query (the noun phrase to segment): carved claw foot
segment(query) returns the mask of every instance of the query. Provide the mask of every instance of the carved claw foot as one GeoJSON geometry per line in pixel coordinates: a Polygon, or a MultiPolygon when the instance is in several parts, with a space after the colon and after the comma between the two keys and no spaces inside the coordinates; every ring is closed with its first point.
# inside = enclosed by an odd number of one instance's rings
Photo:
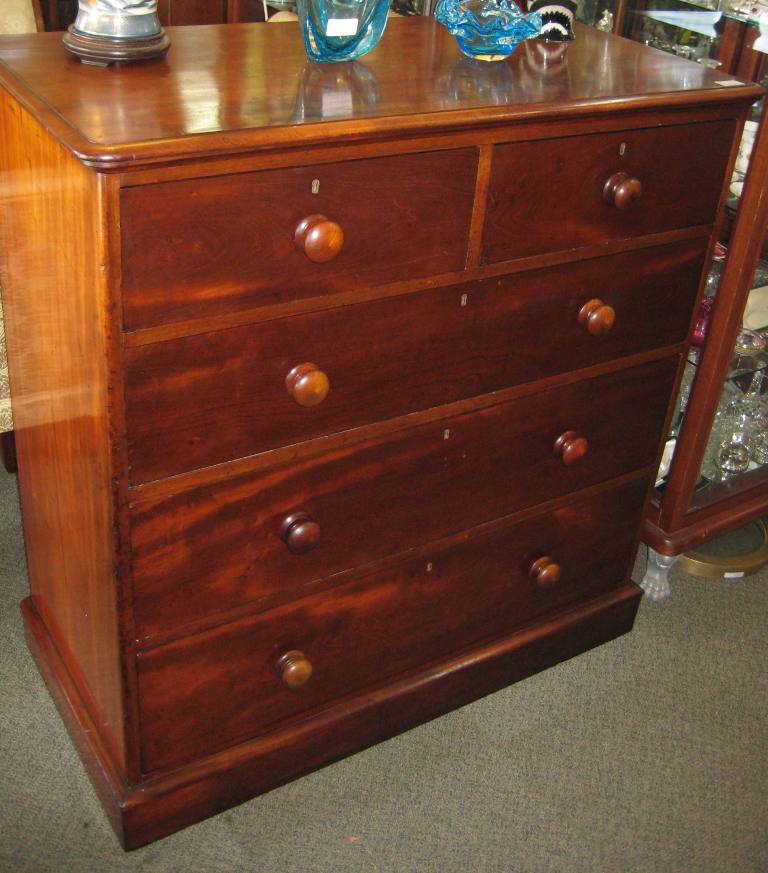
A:
{"type": "Polygon", "coordinates": [[[668,577],[669,572],[680,556],[670,556],[662,555],[648,547],[648,560],[645,574],[640,584],[645,593],[645,597],[655,602],[665,601],[671,593],[668,577]]]}

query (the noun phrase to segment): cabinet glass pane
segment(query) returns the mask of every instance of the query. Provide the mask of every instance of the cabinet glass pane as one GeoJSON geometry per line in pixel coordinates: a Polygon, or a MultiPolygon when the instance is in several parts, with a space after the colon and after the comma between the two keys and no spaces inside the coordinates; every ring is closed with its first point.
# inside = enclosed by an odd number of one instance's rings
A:
{"type": "Polygon", "coordinates": [[[639,0],[631,4],[628,12],[625,33],[630,38],[655,48],[712,66],[718,66],[718,56],[723,17],[723,12],[717,9],[718,0],[697,0],[693,3],[688,0],[639,0]]]}
{"type": "MultiPolygon", "coordinates": [[[[717,412],[712,422],[707,447],[701,464],[691,509],[713,503],[727,494],[738,493],[768,479],[768,242],[765,228],[754,227],[761,240],[761,256],[755,267],[750,291],[744,293],[743,314],[739,333],[735,338],[728,368],[720,388],[717,412]]],[[[658,496],[662,495],[678,439],[685,439],[685,418],[689,397],[696,389],[697,369],[709,335],[709,324],[716,306],[719,280],[735,220],[740,207],[743,184],[752,155],[752,147],[763,112],[763,100],[755,104],[743,131],[742,140],[730,185],[730,194],[722,224],[721,239],[724,245],[710,265],[689,354],[668,436],[667,449],[657,480],[658,496]]],[[[761,84],[768,83],[768,74],[761,84]]]]}

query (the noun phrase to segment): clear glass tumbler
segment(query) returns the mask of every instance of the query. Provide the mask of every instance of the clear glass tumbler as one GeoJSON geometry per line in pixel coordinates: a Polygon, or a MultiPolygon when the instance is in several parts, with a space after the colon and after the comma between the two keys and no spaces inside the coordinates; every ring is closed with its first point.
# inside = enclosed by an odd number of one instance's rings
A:
{"type": "Polygon", "coordinates": [[[723,480],[737,474],[742,473],[749,469],[754,447],[754,425],[749,411],[744,408],[741,403],[737,402],[725,413],[719,435],[719,441],[717,453],[717,467],[723,480]]]}

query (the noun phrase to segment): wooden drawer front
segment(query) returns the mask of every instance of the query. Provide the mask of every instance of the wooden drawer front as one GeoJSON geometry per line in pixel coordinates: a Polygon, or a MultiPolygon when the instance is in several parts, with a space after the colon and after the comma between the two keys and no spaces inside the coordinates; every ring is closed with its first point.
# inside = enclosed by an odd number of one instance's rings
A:
{"type": "Polygon", "coordinates": [[[734,131],[734,121],[715,122],[591,135],[538,142],[506,144],[495,148],[483,242],[484,261],[495,262],[690,226],[708,224],[714,220],[734,131]],[[607,179],[619,171],[641,181],[642,196],[625,209],[607,204],[602,196],[607,179]]]}
{"type": "Polygon", "coordinates": [[[263,305],[464,269],[477,166],[477,150],[463,149],[172,182],[124,189],[120,198],[123,233],[122,273],[125,328],[130,329],[209,315],[233,309],[263,305]],[[344,235],[342,250],[328,262],[314,262],[295,246],[295,229],[305,217],[320,214],[341,227],[344,235]]]}
{"type": "MultiPolygon", "coordinates": [[[[454,533],[651,464],[657,448],[678,359],[668,358],[650,364],[552,390],[487,409],[423,425],[393,437],[380,438],[328,452],[324,457],[294,461],[270,472],[243,477],[168,498],[138,504],[131,510],[136,624],[140,638],[196,623],[203,623],[224,610],[262,599],[265,607],[331,575],[454,533]],[[319,526],[320,542],[302,555],[291,552],[283,539],[285,524],[301,512],[319,526]],[[552,450],[557,437],[572,430],[588,439],[589,449],[581,459],[567,466],[552,450]]],[[[305,523],[304,532],[310,536],[319,532],[305,523]]]]}
{"type": "Polygon", "coordinates": [[[504,634],[560,606],[594,595],[626,579],[647,483],[634,482],[512,526],[494,526],[491,531],[469,532],[461,542],[425,553],[331,591],[322,592],[249,619],[147,653],[138,658],[143,767],[149,771],[174,766],[232,745],[288,718],[488,638],[504,634]],[[314,667],[307,684],[289,690],[275,668],[283,653],[298,649],[314,667]],[[546,555],[561,568],[559,582],[540,586],[528,573],[533,563],[546,555]]]}
{"type": "Polygon", "coordinates": [[[476,283],[445,288],[258,325],[231,329],[128,350],[126,356],[127,427],[132,481],[144,482],[430,407],[683,340],[687,332],[706,244],[698,240],[476,283]],[[297,364],[314,363],[330,379],[330,393],[317,406],[302,406],[286,391],[286,377],[297,364]],[[580,308],[597,295],[616,311],[616,321],[608,333],[593,336],[579,321],[580,308]]]}

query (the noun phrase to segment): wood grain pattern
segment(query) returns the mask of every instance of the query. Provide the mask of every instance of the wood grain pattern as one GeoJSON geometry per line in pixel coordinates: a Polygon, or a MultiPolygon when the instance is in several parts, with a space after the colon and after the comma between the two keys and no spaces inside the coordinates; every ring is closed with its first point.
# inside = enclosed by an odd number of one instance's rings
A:
{"type": "Polygon", "coordinates": [[[0,96],[0,158],[4,182],[1,268],[19,471],[19,482],[31,591],[35,606],[62,656],[104,742],[120,768],[129,765],[122,692],[121,627],[113,569],[115,551],[111,453],[108,435],[109,400],[106,355],[109,290],[101,267],[105,254],[103,194],[99,179],[45,134],[38,124],[3,92],[0,96]]]}
{"type": "Polygon", "coordinates": [[[366,686],[374,686],[420,664],[460,651],[483,640],[507,634],[546,612],[593,597],[625,580],[647,485],[637,482],[513,526],[495,529],[491,535],[468,533],[465,542],[448,550],[435,549],[384,574],[373,571],[340,588],[299,600],[254,618],[144,654],[138,660],[144,743],[142,760],[146,771],[176,766],[260,733],[294,715],[305,716],[321,706],[366,686]],[[286,688],[274,669],[284,651],[299,649],[313,665],[312,675],[298,688],[286,688]],[[559,583],[546,589],[529,579],[530,564],[542,554],[555,554],[563,570],[559,583]]]}
{"type": "Polygon", "coordinates": [[[618,240],[568,250],[552,252],[445,274],[440,274],[415,280],[405,280],[374,287],[361,288],[270,305],[251,306],[233,311],[140,329],[126,333],[123,339],[126,347],[135,347],[242,325],[259,323],[312,312],[318,312],[368,301],[400,296],[424,289],[457,284],[469,280],[475,281],[508,276],[550,266],[558,266],[629,251],[637,251],[689,240],[710,238],[713,225],[699,225],[656,234],[618,240]]]}
{"type": "Polygon", "coordinates": [[[150,481],[322,435],[429,408],[685,340],[703,262],[706,241],[698,240],[497,279],[478,281],[357,306],[126,350],[126,401],[131,475],[134,483],[150,481]],[[332,387],[321,403],[308,409],[295,403],[284,387],[287,375],[307,360],[326,373],[332,387]],[[618,314],[611,333],[594,337],[580,326],[580,310],[597,289],[618,314]]]}
{"type": "Polygon", "coordinates": [[[483,243],[483,261],[495,262],[691,225],[710,223],[714,220],[735,129],[735,121],[590,135],[528,144],[499,145],[495,149],[483,243]],[[625,171],[642,182],[642,196],[624,209],[606,204],[603,198],[604,185],[618,171],[625,171]]]}
{"type": "Polygon", "coordinates": [[[753,85],[720,86],[721,74],[585,28],[570,46],[524,45],[502,65],[468,64],[445,29],[425,18],[392,21],[380,45],[356,65],[309,65],[297,29],[266,26],[171,28],[172,49],[162,61],[98,70],[67,56],[57,34],[0,39],[2,279],[8,291],[11,388],[20,407],[19,466],[32,595],[23,608],[32,648],[122,841],[133,848],[625,632],[631,627],[641,592],[625,580],[667,421],[671,386],[679,378],[697,280],[741,118],[762,91],[753,85]],[[605,177],[626,171],[642,185],[617,183],[613,207],[602,200],[605,177]],[[672,158],[705,135],[707,150],[672,158]],[[303,238],[296,227],[311,215],[322,215],[303,238]]]}
{"type": "Polygon", "coordinates": [[[85,68],[61,53],[58,33],[0,40],[0,79],[41,116],[50,130],[85,160],[106,169],[287,146],[346,143],[387,134],[410,136],[471,126],[478,130],[518,120],[597,117],[644,109],[755,101],[762,95],[759,87],[751,84],[725,88],[716,84],[729,76],[671,56],[661,58],[641,45],[577,25],[578,36],[558,66],[542,70],[536,45],[524,44],[507,62],[477,71],[462,57],[453,37],[434,20],[418,16],[391,20],[379,47],[359,62],[361,82],[349,84],[370,95],[363,102],[350,101],[348,110],[339,100],[322,102],[322,94],[333,88],[336,72],[314,102],[303,87],[308,63],[298,28],[248,24],[235,27],[202,26],[168,29],[173,48],[162,61],[101,71],[85,68]],[[408,58],[408,87],[403,87],[403,58],[408,58]]]}
{"type": "Polygon", "coordinates": [[[477,150],[468,149],[305,167],[125,189],[122,195],[124,323],[129,329],[256,305],[270,304],[352,288],[463,269],[465,263],[477,165],[477,150]],[[344,245],[332,261],[316,264],[294,245],[295,228],[307,217],[319,212],[342,227],[344,245]]]}
{"type": "Polygon", "coordinates": [[[241,604],[288,592],[298,595],[307,585],[341,571],[392,554],[648,465],[656,452],[678,359],[666,358],[646,365],[542,393],[467,415],[450,417],[386,438],[375,439],[302,461],[290,462],[259,475],[243,477],[164,500],[143,502],[132,509],[136,622],[140,637],[166,631],[241,604]],[[306,555],[292,555],[280,536],[285,517],[306,511],[323,529],[320,544],[306,555]],[[591,451],[581,461],[566,468],[553,451],[558,435],[572,428],[588,436],[591,451]]]}
{"type": "Polygon", "coordinates": [[[592,600],[551,617],[546,622],[424,668],[382,688],[367,691],[304,722],[231,749],[131,788],[114,785],[99,753],[94,732],[83,722],[75,700],[68,693],[67,678],[41,622],[34,623],[33,612],[25,611],[34,652],[71,735],[76,738],[80,754],[123,848],[135,849],[282,784],[456,708],[617,637],[632,628],[642,592],[631,582],[592,600]]]}

